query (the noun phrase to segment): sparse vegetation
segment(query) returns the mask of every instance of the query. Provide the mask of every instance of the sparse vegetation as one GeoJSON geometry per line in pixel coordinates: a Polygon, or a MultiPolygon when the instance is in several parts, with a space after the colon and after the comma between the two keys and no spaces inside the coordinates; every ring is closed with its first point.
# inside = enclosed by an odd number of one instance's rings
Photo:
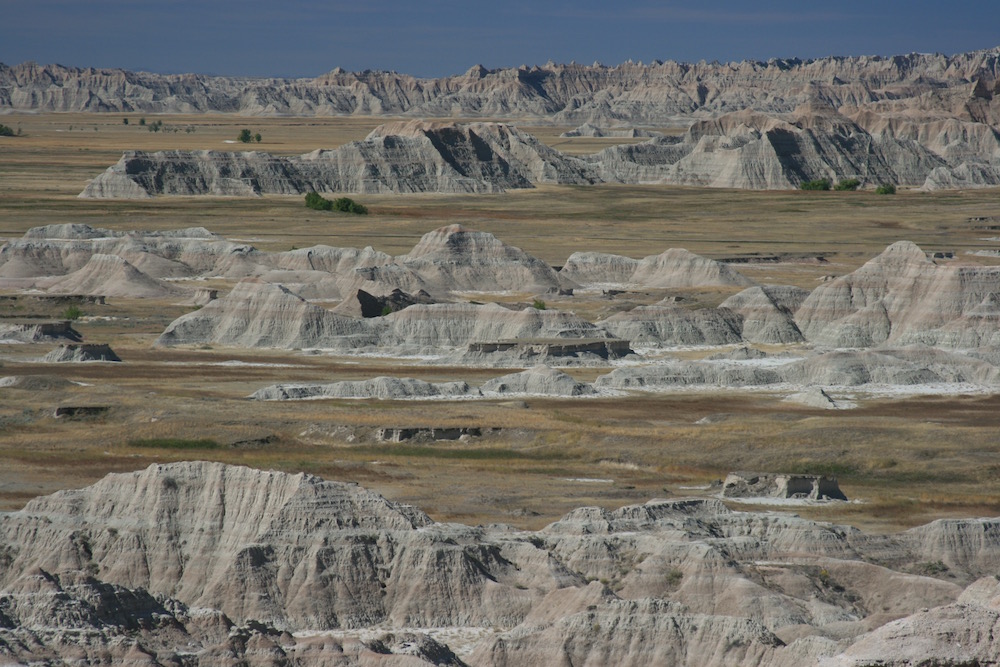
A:
{"type": "Polygon", "coordinates": [[[216,441],[209,439],[158,438],[129,440],[128,445],[132,447],[143,448],[163,449],[186,450],[194,450],[215,449],[219,447],[216,441]]]}
{"type": "Polygon", "coordinates": [[[254,134],[254,139],[256,143],[261,143],[262,139],[262,135],[259,133],[254,134]]]}
{"type": "Polygon", "coordinates": [[[841,180],[833,187],[837,191],[856,191],[859,187],[861,183],[859,179],[855,178],[841,180]]]}
{"type": "Polygon", "coordinates": [[[540,299],[534,299],[532,306],[538,310],[546,310],[547,307],[544,301],[540,299]]]}
{"type": "Polygon", "coordinates": [[[811,181],[803,182],[800,186],[800,190],[813,191],[826,191],[831,189],[831,182],[827,179],[816,179],[811,181]]]}
{"type": "Polygon", "coordinates": [[[79,307],[75,305],[69,305],[63,313],[63,319],[74,321],[78,319],[83,315],[83,311],[79,307]]]}
{"type": "Polygon", "coordinates": [[[150,132],[160,132],[163,127],[163,123],[162,120],[156,120],[147,126],[150,132]]]}
{"type": "Polygon", "coordinates": [[[883,195],[892,195],[896,194],[896,186],[893,184],[880,184],[876,189],[876,194],[883,195]]]}
{"type": "Polygon", "coordinates": [[[140,117],[139,124],[141,126],[145,126],[146,124],[146,120],[143,116],[141,119],[140,117]]]}
{"type": "Polygon", "coordinates": [[[15,131],[10,127],[0,123],[0,136],[15,136],[15,131]]]}
{"type": "Polygon", "coordinates": [[[129,119],[126,117],[122,119],[123,125],[129,125],[129,119]]]}

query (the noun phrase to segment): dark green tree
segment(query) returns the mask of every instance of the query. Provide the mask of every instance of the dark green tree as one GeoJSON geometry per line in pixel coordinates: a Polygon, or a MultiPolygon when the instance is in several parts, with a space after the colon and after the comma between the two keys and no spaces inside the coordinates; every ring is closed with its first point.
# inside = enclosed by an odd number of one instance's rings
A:
{"type": "Polygon", "coordinates": [[[238,137],[238,141],[242,143],[249,143],[253,140],[253,136],[250,130],[245,128],[240,131],[238,137]]]}

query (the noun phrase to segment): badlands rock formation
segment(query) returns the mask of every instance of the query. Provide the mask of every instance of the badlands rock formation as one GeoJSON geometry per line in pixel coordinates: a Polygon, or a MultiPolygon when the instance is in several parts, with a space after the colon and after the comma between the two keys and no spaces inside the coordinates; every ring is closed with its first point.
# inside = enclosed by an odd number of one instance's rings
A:
{"type": "Polygon", "coordinates": [[[540,67],[489,69],[477,65],[460,75],[427,80],[393,72],[366,71],[352,74],[339,68],[314,79],[257,79],[195,75],[160,75],[112,69],[77,68],[29,63],[12,66],[0,65],[0,107],[19,110],[172,113],[220,112],[253,115],[408,115],[414,117],[549,118],[558,123],[669,125],[693,118],[710,118],[735,109],[747,108],[766,113],[787,113],[808,102],[820,100],[835,107],[852,107],[899,115],[917,106],[923,112],[992,124],[1000,122],[996,97],[1000,80],[1000,53],[995,49],[945,56],[937,53],[890,56],[832,57],[812,60],[784,59],[722,63],[628,62],[615,66],[548,63],[540,67]]]}
{"type": "Polygon", "coordinates": [[[937,189],[945,187],[980,187],[1000,185],[1000,132],[989,126],[966,121],[953,124],[909,122],[912,130],[869,112],[858,115],[858,121],[820,104],[779,117],[745,110],[694,123],[683,137],[659,137],[640,144],[614,146],[582,158],[565,155],[508,125],[492,123],[450,124],[418,122],[392,123],[377,128],[363,141],[295,157],[280,157],[258,152],[231,153],[212,151],[147,153],[131,151],[89,183],[79,196],[87,198],[143,198],[155,195],[220,195],[301,194],[306,192],[395,193],[429,192],[458,193],[500,192],[542,184],[655,183],[750,189],[789,189],[814,179],[842,180],[855,177],[866,187],[886,183],[937,189]]]}
{"type": "Polygon", "coordinates": [[[1000,562],[997,520],[942,520],[896,535],[880,536],[776,513],[733,512],[714,499],[654,500],[614,511],[583,507],[533,534],[503,526],[477,527],[437,523],[415,508],[392,503],[355,485],[212,463],[154,464],[139,472],[110,475],[93,486],[33,500],[21,511],[0,515],[0,544],[5,555],[0,572],[0,652],[12,662],[82,660],[127,663],[222,665],[243,661],[268,665],[362,664],[437,665],[667,664],[688,665],[912,664],[911,656],[941,664],[967,664],[995,658],[996,603],[1000,590],[992,576],[1000,562]],[[907,573],[921,562],[939,562],[945,569],[941,580],[907,573]]]}
{"type": "Polygon", "coordinates": [[[562,154],[509,125],[493,123],[447,124],[412,121],[405,123],[392,123],[377,128],[363,141],[352,142],[333,150],[318,150],[296,157],[279,157],[260,152],[235,153],[212,151],[126,152],[118,162],[89,183],[80,196],[87,198],[143,198],[158,194],[246,196],[269,194],[337,193],[342,192],[375,194],[425,192],[458,193],[489,193],[529,187],[544,183],[590,184],[600,181],[588,163],[562,154]]]}
{"type": "Polygon", "coordinates": [[[539,365],[521,372],[502,376],[488,381],[482,385],[481,391],[485,393],[564,396],[578,396],[593,395],[597,393],[593,386],[587,383],[578,382],[565,373],[545,365],[539,365]]]}
{"type": "Polygon", "coordinates": [[[795,314],[795,320],[805,337],[816,344],[831,347],[868,347],[877,345],[919,343],[957,348],[983,347],[999,343],[997,295],[1000,291],[1000,268],[949,261],[938,263],[930,259],[912,242],[897,242],[856,271],[818,287],[806,298],[795,314]]]}
{"type": "Polygon", "coordinates": [[[727,286],[750,286],[753,282],[728,265],[702,257],[679,248],[671,248],[658,255],[648,256],[640,260],[605,253],[591,252],[572,253],[560,271],[560,275],[566,280],[585,286],[592,285],[629,285],[656,288],[673,288],[727,286]]]}
{"type": "Polygon", "coordinates": [[[466,382],[431,383],[411,378],[376,377],[367,380],[357,381],[344,381],[327,384],[282,384],[265,387],[252,394],[251,398],[259,400],[295,400],[320,398],[385,399],[443,398],[468,397],[473,395],[473,390],[466,382]]]}
{"type": "Polygon", "coordinates": [[[47,363],[107,361],[105,362],[121,362],[120,357],[106,344],[63,344],[54,349],[45,356],[43,361],[47,363]]]}

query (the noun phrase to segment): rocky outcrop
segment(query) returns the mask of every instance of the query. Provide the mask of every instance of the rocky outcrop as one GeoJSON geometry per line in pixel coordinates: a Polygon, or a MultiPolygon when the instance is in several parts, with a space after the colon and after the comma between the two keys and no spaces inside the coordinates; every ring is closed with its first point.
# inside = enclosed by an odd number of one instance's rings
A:
{"type": "Polygon", "coordinates": [[[385,296],[376,296],[359,289],[355,295],[344,300],[332,311],[338,314],[365,319],[384,316],[418,303],[430,304],[436,301],[426,292],[422,290],[412,295],[397,288],[385,296]]]}
{"type": "Polygon", "coordinates": [[[456,223],[425,234],[409,253],[396,258],[393,264],[376,268],[364,274],[366,278],[376,284],[392,285],[400,273],[416,276],[412,280],[424,286],[432,293],[459,291],[494,292],[498,291],[539,292],[557,289],[561,283],[558,274],[547,264],[516,247],[505,243],[489,233],[468,229],[456,223]]]}
{"type": "Polygon", "coordinates": [[[259,400],[293,400],[331,398],[368,399],[372,398],[396,400],[405,399],[447,398],[479,396],[479,392],[474,390],[467,383],[459,381],[440,383],[432,383],[411,378],[399,378],[382,376],[360,381],[344,381],[327,384],[279,384],[263,388],[252,394],[251,398],[259,400]]]}
{"type": "Polygon", "coordinates": [[[807,102],[820,100],[836,108],[865,108],[897,115],[918,104],[930,114],[941,112],[982,123],[996,124],[1000,120],[995,99],[1000,74],[997,49],[945,56],[938,54],[787,59],[725,63],[628,62],[615,66],[548,63],[544,66],[490,69],[477,65],[460,75],[426,80],[392,72],[368,71],[353,73],[337,69],[314,79],[259,79],[195,75],[160,75],[112,69],[77,68],[29,63],[0,67],[0,108],[42,111],[180,113],[215,112],[254,115],[408,115],[414,117],[546,117],[565,124],[591,123],[605,125],[624,122],[658,126],[677,123],[679,119],[712,117],[738,107],[771,113],[787,113],[807,102]]]}
{"type": "Polygon", "coordinates": [[[0,320],[0,342],[18,342],[25,343],[65,339],[77,342],[82,340],[80,333],[73,328],[71,322],[66,320],[53,321],[9,320],[0,320]]]}
{"type": "Polygon", "coordinates": [[[309,192],[392,193],[434,192],[449,193],[486,193],[533,187],[543,183],[591,184],[600,181],[589,164],[579,159],[566,156],[511,126],[493,123],[447,124],[413,121],[405,123],[390,123],[375,130],[364,140],[349,143],[334,150],[321,150],[295,157],[279,157],[260,152],[231,153],[214,151],[126,152],[119,161],[89,183],[80,196],[86,198],[126,198],[168,195],[254,196],[264,194],[301,194],[309,192]]]}
{"type": "Polygon", "coordinates": [[[751,286],[753,282],[728,265],[695,254],[681,248],[671,248],[658,255],[652,255],[639,260],[610,254],[593,252],[580,252],[571,254],[559,273],[564,279],[583,285],[634,285],[649,288],[679,288],[721,286],[751,286]]]}
{"type": "Polygon", "coordinates": [[[629,311],[618,313],[598,322],[599,326],[616,336],[639,346],[726,345],[742,342],[740,316],[728,309],[688,309],[665,301],[648,306],[639,306],[629,311]]]}
{"type": "Polygon", "coordinates": [[[488,381],[481,386],[481,391],[485,393],[553,396],[583,396],[597,394],[596,390],[589,384],[576,381],[568,374],[545,365],[538,365],[522,372],[502,376],[488,381]]]}
{"type": "Polygon", "coordinates": [[[734,363],[727,363],[700,361],[672,361],[667,363],[653,365],[632,367],[621,367],[597,378],[594,383],[594,387],[627,390],[648,390],[652,391],[704,386],[735,387],[760,386],[777,384],[783,382],[783,377],[780,371],[774,368],[734,363]]]}
{"type": "Polygon", "coordinates": [[[946,130],[898,132],[882,129],[874,134],[830,107],[811,105],[785,117],[742,110],[694,123],[683,137],[657,137],[645,143],[613,146],[583,158],[566,155],[539,142],[535,137],[503,124],[390,123],[373,131],[364,141],[294,157],[281,157],[259,152],[230,153],[213,151],[126,152],[120,160],[90,182],[79,196],[87,198],[128,198],[168,195],[253,196],[263,194],[301,194],[306,192],[397,193],[430,192],[453,193],[486,193],[533,187],[540,184],[653,183],[748,189],[793,189],[807,181],[856,179],[869,188],[884,183],[936,189],[947,187],[985,187],[1000,184],[1000,134],[988,126],[973,123],[955,138],[946,130]]]}
{"type": "Polygon", "coordinates": [[[164,297],[179,294],[178,289],[146,274],[118,255],[94,254],[82,268],[50,282],[46,280],[40,284],[50,292],[60,294],[75,294],[114,297],[137,298],[149,298],[164,297]]]}
{"type": "Polygon", "coordinates": [[[962,348],[987,346],[1000,342],[996,325],[1000,313],[995,304],[1000,288],[1000,268],[988,266],[972,265],[952,261],[937,264],[913,243],[902,241],[891,245],[880,255],[853,272],[817,287],[803,302],[795,314],[795,322],[808,341],[831,348],[868,347],[887,344],[902,345],[916,343],[962,348]]]}
{"type": "Polygon", "coordinates": [[[106,344],[65,344],[57,347],[47,354],[42,360],[47,363],[80,362],[121,362],[120,357],[106,344]]]}
{"type": "Polygon", "coordinates": [[[804,342],[804,338],[794,320],[794,314],[808,295],[808,291],[797,287],[773,285],[751,287],[727,299],[720,304],[720,309],[727,309],[741,316],[742,321],[740,332],[743,341],[751,343],[770,344],[791,344],[804,342]]]}
{"type": "Polygon", "coordinates": [[[994,656],[992,633],[998,589],[992,575],[1000,558],[996,520],[940,521],[896,535],[879,536],[781,513],[732,512],[716,499],[654,500],[613,510],[580,507],[538,532],[436,523],[417,509],[388,501],[353,484],[205,462],[185,462],[109,476],[95,485],[32,500],[20,511],[1,515],[0,632],[5,659],[21,662],[78,659],[131,663],[178,656],[210,667],[249,656],[279,664],[320,664],[321,656],[335,656],[338,664],[460,664],[449,642],[465,633],[478,642],[465,661],[477,665],[543,665],[596,660],[601,664],[757,665],[905,663],[906,655],[940,656],[943,661],[994,656]],[[929,557],[948,567],[948,581],[905,572],[929,557]]]}
{"type": "Polygon", "coordinates": [[[229,294],[175,320],[157,339],[155,344],[159,346],[212,343],[227,346],[242,347],[301,348],[305,347],[347,350],[374,345],[378,339],[377,332],[364,320],[340,316],[308,302],[281,286],[264,282],[254,278],[248,278],[237,284],[229,294]]]}
{"type": "Polygon", "coordinates": [[[740,472],[734,472],[727,475],[723,483],[722,496],[729,498],[759,498],[763,497],[791,499],[796,498],[815,500],[847,500],[835,478],[823,476],[795,474],[740,472]]]}
{"type": "Polygon", "coordinates": [[[576,128],[562,133],[559,137],[568,138],[584,137],[595,138],[646,138],[660,136],[660,133],[654,131],[636,128],[606,127],[599,127],[589,123],[585,123],[576,128]]]}

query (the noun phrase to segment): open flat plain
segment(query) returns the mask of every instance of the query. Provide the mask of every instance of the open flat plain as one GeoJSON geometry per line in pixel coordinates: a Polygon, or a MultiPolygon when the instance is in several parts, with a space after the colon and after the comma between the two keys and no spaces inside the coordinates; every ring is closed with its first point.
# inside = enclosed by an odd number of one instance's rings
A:
{"type": "MultiPolygon", "coordinates": [[[[36,495],[92,483],[112,471],[136,470],[156,461],[215,460],[357,482],[389,498],[418,506],[437,520],[538,528],[585,504],[612,508],[653,498],[716,493],[707,486],[738,468],[834,475],[853,503],[795,507],[804,516],[888,532],[944,517],[999,515],[1000,395],[864,396],[854,411],[818,410],[785,402],[765,391],[707,390],[599,398],[454,401],[327,400],[294,402],[251,402],[246,396],[266,385],[282,382],[329,382],[389,375],[439,382],[460,379],[476,384],[501,374],[495,369],[430,366],[413,360],[229,349],[153,349],[152,343],[171,321],[194,308],[175,299],[108,299],[105,305],[86,305],[74,326],[88,342],[109,343],[124,363],[40,364],[52,344],[4,345],[0,351],[0,375],[44,375],[54,386],[42,392],[0,387],[0,507],[14,510],[36,495]],[[485,434],[468,442],[379,444],[371,435],[380,427],[479,427],[485,434]],[[108,406],[106,414],[74,420],[53,418],[55,408],[69,405],[108,406]]],[[[713,259],[740,260],[739,269],[755,281],[814,289],[824,277],[846,275],[898,240],[911,240],[928,252],[954,253],[967,261],[991,262],[966,252],[999,248],[1000,204],[996,190],[903,192],[891,197],[865,192],[764,192],[656,186],[548,186],[493,195],[377,195],[358,197],[372,212],[366,217],[308,211],[299,197],[225,198],[164,197],[132,201],[77,199],[83,187],[127,150],[239,150],[230,143],[244,126],[263,135],[259,150],[294,155],[363,138],[386,118],[243,118],[228,116],[145,116],[146,122],[162,121],[164,130],[154,133],[139,124],[140,115],[101,114],[14,114],[1,117],[22,136],[0,139],[0,237],[16,238],[32,227],[76,222],[119,231],[199,227],[270,252],[323,244],[405,254],[428,231],[454,223],[489,233],[557,267],[576,251],[599,251],[637,258],[680,247],[713,259]]],[[[564,152],[588,153],[627,140],[559,137],[568,127],[521,127],[564,152]]],[[[609,303],[595,295],[565,304],[546,296],[551,306],[572,308],[585,317],[608,314],[609,303]]],[[[716,305],[737,290],[670,291],[700,305],[716,305]]],[[[0,314],[5,318],[59,317],[22,304],[6,304],[0,314]]],[[[489,299],[531,302],[534,294],[507,293],[489,299]]],[[[576,379],[592,381],[599,371],[584,368],[568,370],[576,379]]],[[[638,302],[653,303],[667,292],[636,295],[638,302]]],[[[715,352],[695,349],[677,353],[693,359],[715,352]]],[[[205,285],[226,290],[233,285],[222,280],[205,285]]]]}

